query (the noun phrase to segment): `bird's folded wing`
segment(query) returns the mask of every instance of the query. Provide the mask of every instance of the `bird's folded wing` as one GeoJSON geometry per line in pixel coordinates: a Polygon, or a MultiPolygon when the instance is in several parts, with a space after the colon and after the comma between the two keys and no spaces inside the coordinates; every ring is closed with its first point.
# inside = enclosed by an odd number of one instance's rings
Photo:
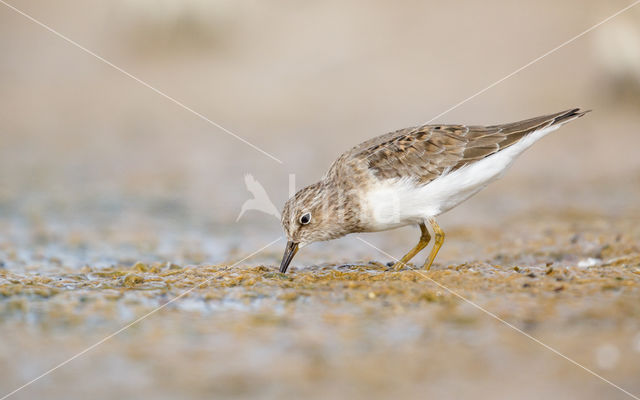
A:
{"type": "Polygon", "coordinates": [[[372,139],[357,146],[349,152],[348,158],[366,166],[377,178],[384,179],[410,177],[424,184],[448,172],[489,156],[510,146],[534,131],[557,124],[561,124],[584,115],[578,108],[507,124],[488,126],[442,125],[426,125],[404,129],[372,139]]]}

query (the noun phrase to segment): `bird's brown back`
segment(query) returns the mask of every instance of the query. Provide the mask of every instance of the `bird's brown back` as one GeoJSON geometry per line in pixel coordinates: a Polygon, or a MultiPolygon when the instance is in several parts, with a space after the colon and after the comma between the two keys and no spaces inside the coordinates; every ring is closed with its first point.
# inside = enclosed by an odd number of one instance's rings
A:
{"type": "Polygon", "coordinates": [[[536,130],[567,122],[588,113],[577,108],[553,114],[541,116],[517,122],[490,126],[445,125],[425,125],[403,129],[380,136],[361,143],[342,155],[329,170],[327,177],[342,177],[347,170],[358,169],[362,172],[368,170],[380,179],[411,177],[424,184],[446,173],[494,154],[510,146],[536,130]]]}

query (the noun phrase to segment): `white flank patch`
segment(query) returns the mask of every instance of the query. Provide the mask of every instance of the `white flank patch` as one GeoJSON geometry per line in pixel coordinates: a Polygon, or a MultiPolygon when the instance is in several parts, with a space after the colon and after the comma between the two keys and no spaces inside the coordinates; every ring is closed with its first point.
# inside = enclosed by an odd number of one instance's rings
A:
{"type": "Polygon", "coordinates": [[[370,228],[374,230],[386,230],[410,224],[416,224],[429,217],[434,217],[447,211],[456,206],[481,190],[491,182],[501,177],[506,170],[521,153],[547,134],[559,128],[562,124],[557,124],[531,133],[511,146],[490,156],[437,178],[425,185],[418,185],[412,178],[391,179],[379,182],[374,188],[365,195],[364,202],[367,208],[365,212],[369,213],[373,224],[370,228]]]}

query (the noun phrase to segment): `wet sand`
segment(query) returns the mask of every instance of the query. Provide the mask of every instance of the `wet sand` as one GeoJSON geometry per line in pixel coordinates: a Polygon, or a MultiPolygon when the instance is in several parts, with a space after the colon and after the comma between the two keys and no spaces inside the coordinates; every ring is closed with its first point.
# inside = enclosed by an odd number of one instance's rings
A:
{"type": "MultiPolygon", "coordinates": [[[[604,218],[568,210],[564,213],[518,216],[509,221],[514,230],[452,229],[447,240],[451,257],[472,243],[492,256],[459,264],[437,263],[430,272],[418,269],[392,270],[387,266],[388,258],[380,255],[346,265],[298,265],[285,275],[276,271],[281,242],[265,255],[272,263],[178,265],[170,262],[117,262],[109,266],[66,267],[59,259],[41,254],[35,265],[18,267],[25,250],[1,243],[5,268],[0,269],[0,312],[4,337],[0,347],[3,390],[13,389],[132,322],[143,319],[15,396],[19,398],[83,396],[88,393],[97,398],[112,398],[120,394],[137,398],[204,397],[258,398],[352,396],[363,398],[413,397],[536,398],[540,397],[625,398],[623,393],[550,350],[545,344],[633,393],[640,391],[637,375],[640,362],[640,230],[635,220],[604,218]]],[[[142,258],[156,249],[142,246],[134,250],[142,258]]],[[[48,248],[46,234],[35,248],[48,248]]]]}

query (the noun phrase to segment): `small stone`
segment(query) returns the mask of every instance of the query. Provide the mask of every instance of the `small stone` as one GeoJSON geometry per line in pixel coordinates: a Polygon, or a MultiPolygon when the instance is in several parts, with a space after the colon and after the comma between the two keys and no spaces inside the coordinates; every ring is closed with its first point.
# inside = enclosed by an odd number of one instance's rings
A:
{"type": "Polygon", "coordinates": [[[587,259],[579,261],[577,265],[580,268],[585,268],[592,267],[598,265],[601,261],[600,259],[594,258],[587,258],[587,259]]]}
{"type": "Polygon", "coordinates": [[[145,264],[139,261],[137,262],[136,262],[132,268],[132,270],[139,272],[147,272],[148,270],[148,266],[145,264]]]}
{"type": "Polygon", "coordinates": [[[144,282],[144,278],[142,276],[134,274],[127,274],[129,275],[125,276],[123,282],[124,286],[131,287],[135,286],[144,282]]]}
{"type": "Polygon", "coordinates": [[[170,270],[178,270],[183,268],[179,265],[169,262],[166,263],[166,268],[170,270]]]}

